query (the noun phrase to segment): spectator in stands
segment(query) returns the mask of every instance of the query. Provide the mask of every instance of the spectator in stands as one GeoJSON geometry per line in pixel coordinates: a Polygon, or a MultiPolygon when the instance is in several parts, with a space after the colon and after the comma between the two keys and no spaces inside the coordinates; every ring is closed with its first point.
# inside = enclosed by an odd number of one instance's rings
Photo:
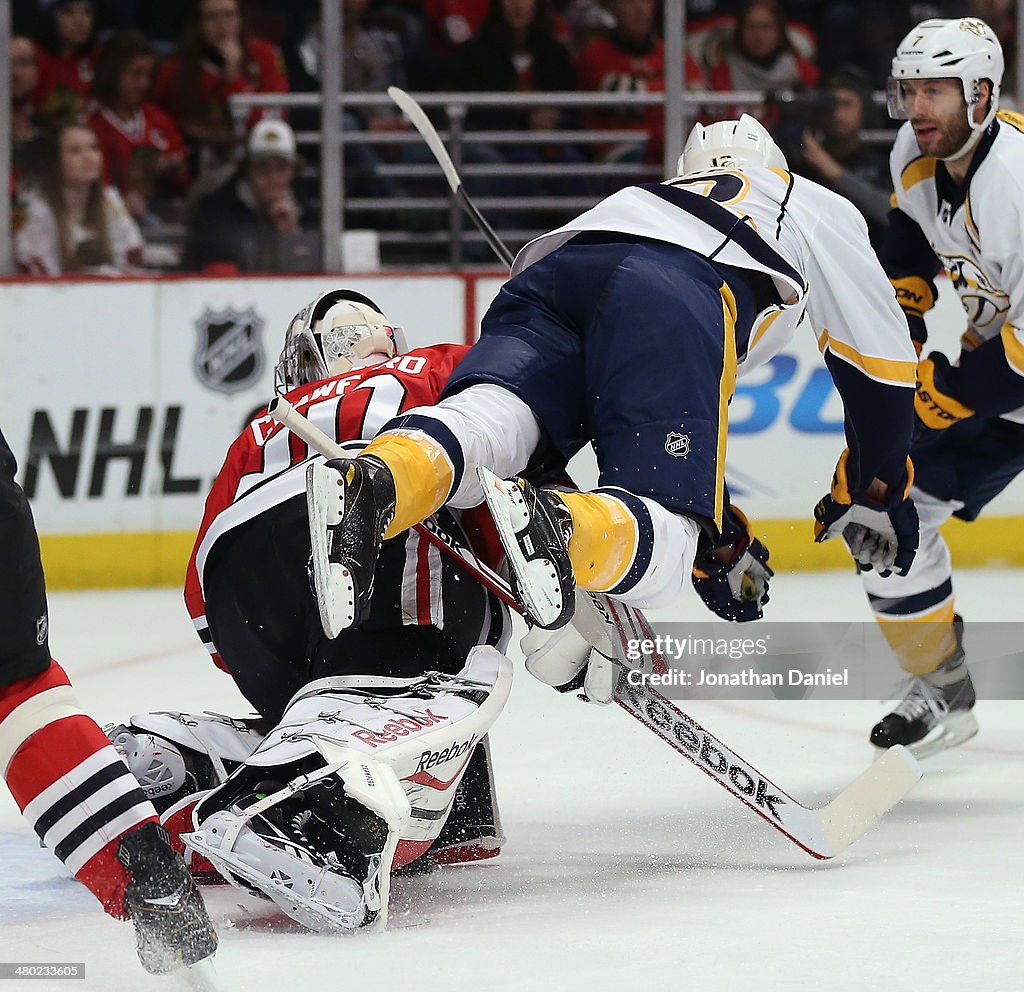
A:
{"type": "MultiPolygon", "coordinates": [[[[176,122],[195,157],[191,165],[192,175],[201,176],[208,186],[216,185],[232,169],[242,144],[230,112],[228,98],[233,94],[287,92],[289,88],[279,51],[271,44],[250,36],[243,22],[238,0],[195,0],[184,29],[177,54],[166,61],[159,71],[154,85],[153,98],[176,122]]],[[[249,127],[262,116],[257,113],[249,117],[249,127]]]]}
{"type": "MultiPolygon", "coordinates": [[[[820,74],[813,63],[797,55],[787,34],[785,16],[778,0],[747,0],[737,17],[734,34],[719,63],[712,68],[709,80],[711,89],[720,91],[743,90],[776,91],[815,87],[820,74]]],[[[732,111],[723,111],[718,116],[733,116],[732,111]]]]}
{"type": "Polygon", "coordinates": [[[157,105],[147,100],[156,62],[155,50],[146,36],[139,30],[126,29],[111,36],[104,46],[97,61],[93,93],[95,103],[89,122],[99,141],[105,163],[106,179],[120,191],[133,217],[140,221],[154,219],[154,214],[166,214],[166,202],[175,196],[183,196],[187,183],[184,142],[176,125],[157,105]]]}
{"type": "Polygon", "coordinates": [[[39,101],[41,113],[52,124],[78,116],[84,109],[90,96],[95,62],[99,47],[96,36],[95,12],[92,0],[50,0],[43,5],[43,19],[38,35],[37,55],[40,76],[39,101]]]}
{"type": "MultiPolygon", "coordinates": [[[[393,31],[375,25],[366,15],[369,0],[343,0],[342,35],[342,86],[345,93],[384,93],[389,85],[407,87],[403,39],[393,31]]],[[[392,179],[380,175],[383,149],[361,141],[351,141],[344,145],[346,195],[356,197],[391,198],[402,194],[392,179]]],[[[299,43],[285,50],[285,61],[294,90],[301,92],[319,92],[321,88],[322,56],[322,26],[316,17],[299,43]]],[[[348,108],[343,111],[343,129],[347,132],[385,132],[410,129],[408,123],[389,105],[377,108],[348,108]]],[[[292,112],[290,119],[301,129],[314,130],[320,128],[320,109],[299,108],[292,112]]]]}
{"type": "Polygon", "coordinates": [[[36,117],[36,92],[39,88],[39,64],[36,54],[36,47],[29,38],[15,35],[10,38],[10,134],[15,161],[25,147],[38,134],[39,123],[36,117]]]}
{"type": "Polygon", "coordinates": [[[861,136],[870,99],[870,81],[856,69],[847,68],[831,74],[824,84],[835,102],[820,137],[808,129],[803,133],[802,156],[786,155],[791,167],[849,199],[861,212],[867,221],[872,244],[879,248],[886,229],[892,187],[888,164],[888,148],[865,146],[861,136]]]}
{"type": "Polygon", "coordinates": [[[477,34],[491,5],[489,0],[424,0],[425,13],[428,21],[430,41],[437,54],[449,54],[467,42],[477,34]]]}
{"type": "Polygon", "coordinates": [[[319,243],[316,223],[299,199],[293,187],[297,158],[295,136],[290,126],[280,119],[263,119],[256,124],[248,136],[246,157],[234,179],[198,201],[188,232],[182,266],[193,271],[222,266],[245,272],[316,271],[320,269],[319,243]]]}
{"type": "MultiPolygon", "coordinates": [[[[579,89],[626,94],[664,91],[664,44],[657,30],[658,0],[610,0],[608,8],[614,18],[615,26],[610,32],[589,42],[578,59],[579,89]]],[[[661,107],[634,107],[596,108],[585,111],[584,122],[589,129],[645,132],[647,136],[636,141],[602,146],[598,151],[604,161],[660,163],[663,157],[664,137],[664,115],[661,107]]],[[[685,57],[684,77],[687,87],[704,86],[703,74],[688,52],[685,57]]]]}
{"type": "Polygon", "coordinates": [[[144,242],[119,193],[103,184],[103,160],[98,141],[90,128],[83,124],[71,122],[59,125],[41,139],[43,146],[37,159],[37,182],[23,193],[25,220],[14,236],[14,253],[20,270],[29,274],[55,276],[78,273],[121,274],[142,265],[144,242]]]}

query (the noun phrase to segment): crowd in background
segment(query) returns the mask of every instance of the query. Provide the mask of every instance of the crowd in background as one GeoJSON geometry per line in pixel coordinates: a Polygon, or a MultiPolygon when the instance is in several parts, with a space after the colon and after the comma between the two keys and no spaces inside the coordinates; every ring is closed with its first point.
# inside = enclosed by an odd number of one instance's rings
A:
{"type": "MultiPolygon", "coordinates": [[[[317,145],[301,146],[295,135],[319,129],[319,109],[257,110],[236,120],[228,103],[233,94],[320,91],[323,41],[315,0],[14,0],[10,51],[12,182],[15,257],[20,270],[29,274],[112,273],[178,265],[189,271],[314,271],[320,267],[316,189],[317,145]],[[177,250],[168,250],[166,232],[184,231],[177,250]]],[[[998,32],[1010,67],[1015,64],[1014,0],[960,0],[898,5],[872,0],[688,0],[684,78],[689,89],[766,91],[770,99],[756,111],[773,129],[794,170],[833,187],[857,203],[876,239],[884,229],[889,191],[886,147],[863,144],[861,130],[885,125],[870,96],[884,87],[893,48],[910,26],[928,16],[980,15],[998,32]]],[[[342,86],[347,93],[380,93],[393,83],[409,89],[491,93],[559,91],[656,92],[663,88],[662,8],[658,0],[343,0],[342,86]]],[[[586,162],[633,166],[649,180],[662,161],[664,126],[660,107],[501,107],[472,108],[466,131],[566,132],[565,141],[466,141],[462,160],[469,165],[552,165],[545,175],[501,175],[499,168],[466,183],[476,196],[601,195],[632,180],[627,169],[608,181],[577,177],[572,168],[586,162]],[[580,129],[609,133],[609,141],[571,141],[580,129]]],[[[429,153],[420,143],[390,144],[382,136],[410,126],[395,111],[382,107],[345,110],[343,129],[382,140],[345,143],[345,197],[393,200],[417,188],[383,165],[429,163],[429,153]]],[[[384,211],[363,218],[366,225],[415,227],[408,214],[384,211]]],[[[510,211],[491,218],[506,228],[527,228],[532,219],[510,211]]],[[[729,117],[729,107],[703,114],[729,117]]]]}

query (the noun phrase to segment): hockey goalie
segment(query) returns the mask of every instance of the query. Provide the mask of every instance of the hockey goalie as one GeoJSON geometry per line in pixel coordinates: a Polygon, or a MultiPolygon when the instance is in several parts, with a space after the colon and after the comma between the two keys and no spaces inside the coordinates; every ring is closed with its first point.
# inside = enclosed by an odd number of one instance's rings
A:
{"type": "MultiPolygon", "coordinates": [[[[233,443],[209,495],[186,576],[185,601],[202,641],[260,716],[242,721],[208,714],[148,713],[109,731],[196,873],[214,870],[230,882],[273,901],[285,914],[316,931],[343,932],[386,924],[391,871],[487,858],[498,853],[502,840],[486,736],[510,693],[511,665],[503,652],[510,631],[506,607],[411,530],[387,542],[375,569],[371,608],[363,622],[328,638],[310,575],[310,526],[324,524],[316,480],[337,478],[303,442],[264,414],[256,417],[233,443]]],[[[467,347],[448,344],[408,351],[401,333],[369,298],[350,290],[334,290],[307,306],[290,324],[276,372],[277,387],[310,421],[355,453],[387,422],[412,407],[434,403],[467,347]]],[[[437,523],[483,557],[499,547],[486,512],[444,510],[437,523]]]]}

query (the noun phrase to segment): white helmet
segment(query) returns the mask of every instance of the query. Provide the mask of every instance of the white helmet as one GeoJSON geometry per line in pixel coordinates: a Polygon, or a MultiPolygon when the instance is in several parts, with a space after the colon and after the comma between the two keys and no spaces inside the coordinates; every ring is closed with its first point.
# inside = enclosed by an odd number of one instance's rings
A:
{"type": "Polygon", "coordinates": [[[716,168],[738,168],[760,166],[788,169],[785,156],[763,125],[751,115],[744,114],[737,120],[724,120],[705,126],[698,123],[691,130],[677,165],[677,174],[685,175],[716,168]]]}
{"type": "Polygon", "coordinates": [[[405,351],[407,347],[402,329],[393,325],[372,300],[356,291],[342,289],[328,292],[306,307],[293,318],[286,333],[286,339],[275,370],[275,387],[279,392],[352,370],[359,360],[374,354],[385,354],[391,358],[405,351]]]}
{"type": "Polygon", "coordinates": [[[967,121],[973,132],[972,138],[951,159],[958,158],[971,148],[991,122],[997,111],[1001,80],[1004,72],[1004,57],[998,37],[985,22],[977,18],[966,17],[957,19],[931,19],[920,22],[900,43],[893,59],[888,88],[888,112],[892,119],[909,119],[900,81],[921,78],[960,78],[967,107],[967,121]],[[974,122],[973,109],[981,98],[980,83],[983,79],[990,80],[992,88],[989,110],[982,122],[974,122]]]}

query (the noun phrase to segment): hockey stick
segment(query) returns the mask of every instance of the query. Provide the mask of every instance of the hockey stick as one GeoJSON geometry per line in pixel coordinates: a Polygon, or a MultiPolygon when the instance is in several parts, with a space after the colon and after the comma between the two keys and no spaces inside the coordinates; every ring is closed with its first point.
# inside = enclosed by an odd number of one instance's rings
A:
{"type": "Polygon", "coordinates": [[[461,206],[483,235],[494,252],[507,268],[511,268],[515,258],[469,197],[458,173],[439,135],[419,103],[407,92],[395,86],[389,86],[387,94],[409,119],[426,143],[443,171],[452,192],[461,206]]]}
{"type": "MultiPolygon", "coordinates": [[[[630,643],[654,639],[654,634],[642,612],[603,596],[592,596],[597,627],[604,626],[605,637],[595,637],[597,649],[613,655],[618,669],[613,699],[626,711],[811,856],[822,860],[835,857],[860,837],[907,794],[922,776],[921,767],[903,746],[892,747],[820,811],[803,806],[637,675],[635,661],[629,658],[630,643]]],[[[522,612],[507,583],[461,544],[435,526],[417,525],[417,531],[456,561],[517,612],[522,612]]],[[[268,413],[325,457],[351,456],[334,441],[308,421],[280,396],[271,402],[268,413]]],[[[660,655],[651,656],[653,671],[664,672],[669,668],[660,655]]]]}

